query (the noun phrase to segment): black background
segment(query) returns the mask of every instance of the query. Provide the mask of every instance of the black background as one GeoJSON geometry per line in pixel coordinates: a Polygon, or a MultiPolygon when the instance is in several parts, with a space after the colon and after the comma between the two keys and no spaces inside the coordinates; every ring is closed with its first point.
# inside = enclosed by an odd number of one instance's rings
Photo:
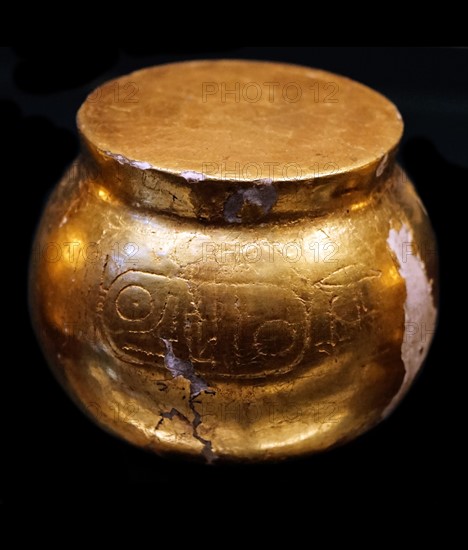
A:
{"type": "Polygon", "coordinates": [[[1,127],[7,142],[2,148],[6,158],[2,166],[11,172],[6,180],[15,198],[2,206],[18,210],[20,226],[25,233],[20,245],[14,244],[14,257],[21,254],[21,265],[15,278],[21,285],[16,295],[12,289],[15,311],[21,309],[19,333],[14,327],[13,361],[4,361],[3,404],[7,404],[4,425],[13,431],[2,449],[2,498],[4,502],[34,498],[101,499],[110,494],[135,493],[164,503],[170,496],[205,495],[228,497],[240,494],[252,503],[265,491],[294,488],[306,493],[314,503],[338,495],[346,500],[365,490],[367,495],[402,494],[407,503],[423,492],[443,491],[458,484],[457,463],[463,428],[458,428],[463,397],[454,397],[467,361],[454,336],[456,321],[451,312],[463,307],[463,274],[458,263],[463,255],[463,240],[459,232],[464,219],[455,213],[468,179],[468,48],[285,48],[233,47],[192,50],[96,47],[89,49],[35,47],[1,48],[1,127]],[[161,459],[132,447],[104,433],[79,412],[57,384],[46,365],[33,334],[26,309],[26,275],[32,235],[49,192],[78,151],[75,114],[86,95],[98,85],[112,77],[155,64],[195,58],[239,58],[275,60],[312,66],[346,75],[380,91],[397,105],[406,123],[400,158],[416,185],[431,218],[438,238],[441,258],[441,304],[438,330],[424,371],[403,403],[387,421],[352,443],[322,455],[273,465],[213,467],[161,459]]]}

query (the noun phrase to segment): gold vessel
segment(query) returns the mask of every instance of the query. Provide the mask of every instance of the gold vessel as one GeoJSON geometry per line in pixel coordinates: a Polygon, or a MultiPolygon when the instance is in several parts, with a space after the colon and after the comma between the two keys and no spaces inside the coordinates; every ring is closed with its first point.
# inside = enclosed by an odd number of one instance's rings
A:
{"type": "Polygon", "coordinates": [[[197,61],[148,68],[107,83],[88,97],[77,115],[83,153],[69,169],[49,200],[36,236],[30,272],[30,302],[34,326],[48,362],[70,396],[100,426],[134,444],[161,454],[178,454],[214,460],[268,460],[321,451],[353,439],[386,417],[406,393],[426,356],[436,321],[437,258],[428,217],[410,181],[394,159],[404,124],[396,107],[377,92],[343,77],[310,68],[263,62],[231,61],[197,61]]]}

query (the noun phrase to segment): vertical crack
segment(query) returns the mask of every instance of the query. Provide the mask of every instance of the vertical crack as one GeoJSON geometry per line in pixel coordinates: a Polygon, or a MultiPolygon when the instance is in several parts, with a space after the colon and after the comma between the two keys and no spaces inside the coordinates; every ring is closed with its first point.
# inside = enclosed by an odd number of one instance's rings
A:
{"type": "Polygon", "coordinates": [[[193,421],[191,421],[183,414],[174,407],[168,412],[163,412],[159,421],[156,427],[156,431],[165,419],[172,419],[177,417],[184,421],[192,427],[192,434],[203,446],[202,454],[209,464],[215,461],[217,457],[213,451],[211,441],[204,438],[198,433],[198,428],[202,422],[202,417],[195,407],[195,398],[199,396],[202,391],[212,394],[216,393],[211,389],[204,379],[196,374],[194,367],[190,361],[185,361],[176,357],[173,351],[172,343],[166,339],[162,339],[166,347],[165,365],[171,374],[173,378],[182,377],[189,381],[190,387],[189,407],[193,414],[193,421]]]}

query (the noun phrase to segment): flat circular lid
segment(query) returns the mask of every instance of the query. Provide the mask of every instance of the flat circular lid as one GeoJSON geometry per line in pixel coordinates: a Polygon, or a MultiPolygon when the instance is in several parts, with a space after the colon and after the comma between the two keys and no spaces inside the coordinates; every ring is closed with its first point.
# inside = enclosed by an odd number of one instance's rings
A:
{"type": "Polygon", "coordinates": [[[388,152],[396,147],[401,137],[403,125],[399,112],[389,100],[367,87],[344,77],[316,69],[286,64],[237,60],[195,61],[163,65],[137,71],[109,82],[88,96],[78,114],[78,126],[88,143],[101,153],[117,160],[145,170],[153,169],[198,180],[202,177],[210,179],[253,181],[261,179],[282,180],[310,180],[334,173],[359,172],[378,165],[388,152]]]}

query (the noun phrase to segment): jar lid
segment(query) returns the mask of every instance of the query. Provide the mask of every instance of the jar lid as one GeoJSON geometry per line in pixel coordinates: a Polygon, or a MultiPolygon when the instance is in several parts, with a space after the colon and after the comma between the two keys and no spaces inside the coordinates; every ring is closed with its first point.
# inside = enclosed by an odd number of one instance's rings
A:
{"type": "MultiPolygon", "coordinates": [[[[249,212],[255,219],[268,211],[279,215],[314,208],[304,195],[294,202],[298,185],[305,184],[317,189],[323,182],[328,184],[328,192],[319,201],[365,186],[382,175],[392,159],[403,130],[402,119],[396,107],[383,96],[367,87],[342,76],[306,67],[275,63],[237,60],[183,62],[144,69],[108,82],[90,94],[78,113],[78,127],[88,150],[105,170],[125,170],[123,177],[112,178],[116,191],[137,203],[184,215],[238,222],[243,221],[239,210],[248,201],[259,213],[249,212]],[[226,212],[226,203],[232,196],[231,211],[226,212]]],[[[311,201],[317,205],[317,196],[311,201]]]]}

